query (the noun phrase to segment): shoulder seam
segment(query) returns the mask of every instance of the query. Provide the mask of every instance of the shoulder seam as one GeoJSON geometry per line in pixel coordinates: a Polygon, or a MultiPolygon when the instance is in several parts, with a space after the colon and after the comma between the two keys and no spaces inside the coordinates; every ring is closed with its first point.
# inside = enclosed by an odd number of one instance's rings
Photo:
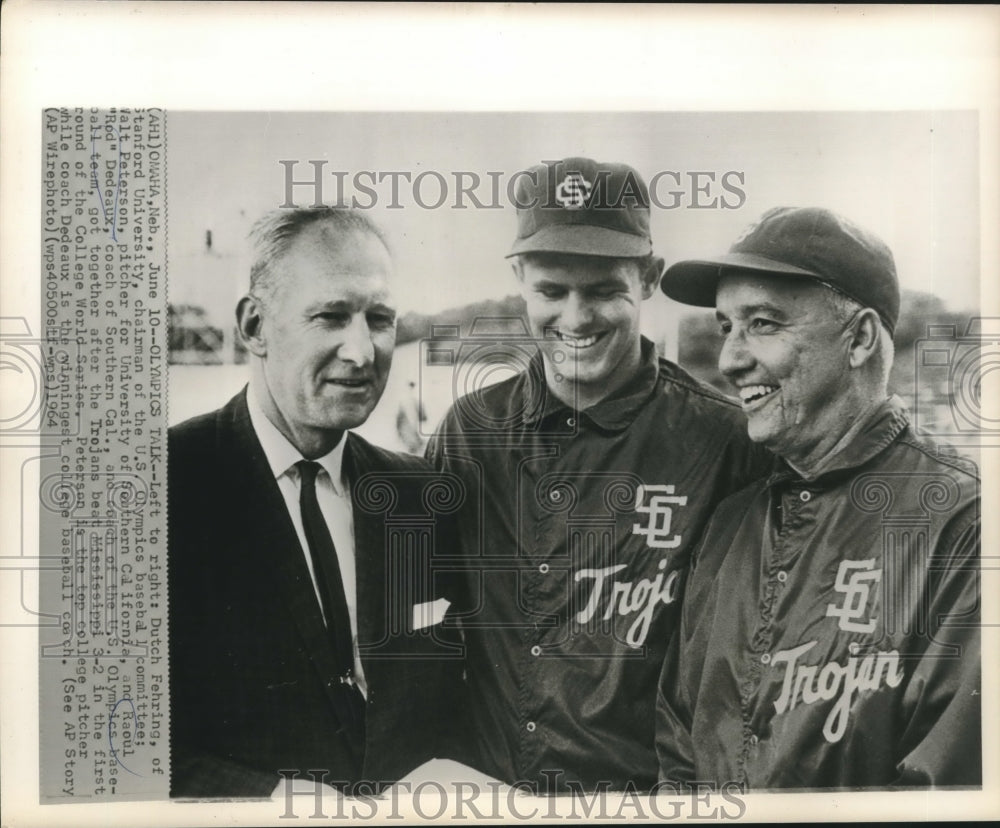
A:
{"type": "Polygon", "coordinates": [[[710,400],[717,402],[738,410],[743,410],[739,403],[710,386],[702,386],[696,383],[689,382],[684,379],[671,375],[668,370],[669,362],[661,362],[659,376],[665,381],[710,400]]]}
{"type": "Polygon", "coordinates": [[[430,466],[429,461],[419,455],[415,455],[386,448],[371,442],[362,436],[352,432],[352,436],[355,442],[360,441],[360,447],[361,451],[380,458],[388,466],[404,467],[414,469],[422,469],[426,466],[430,466]]]}
{"type": "Polygon", "coordinates": [[[900,436],[899,443],[907,446],[921,453],[929,459],[953,469],[966,475],[977,482],[981,482],[980,475],[972,472],[960,463],[952,461],[948,456],[937,453],[932,453],[928,448],[913,440],[911,436],[900,436]]]}
{"type": "Polygon", "coordinates": [[[452,401],[441,418],[435,431],[436,435],[448,421],[461,422],[460,411],[463,401],[474,396],[481,402],[490,405],[494,404],[494,398],[502,402],[510,398],[510,392],[506,390],[524,377],[525,371],[523,370],[514,376],[489,386],[478,392],[472,391],[463,394],[452,401]]]}

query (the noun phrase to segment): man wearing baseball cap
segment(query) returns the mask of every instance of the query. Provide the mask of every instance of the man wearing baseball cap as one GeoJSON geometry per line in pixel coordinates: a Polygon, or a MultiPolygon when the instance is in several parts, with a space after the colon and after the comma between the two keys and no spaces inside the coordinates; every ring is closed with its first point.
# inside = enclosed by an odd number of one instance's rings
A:
{"type": "Polygon", "coordinates": [[[639,335],[642,303],[654,293],[664,263],[652,253],[647,186],[637,171],[625,165],[573,158],[536,166],[517,175],[517,235],[509,256],[525,303],[528,326],[521,340],[534,354],[517,376],[457,400],[427,450],[439,468],[460,477],[475,508],[460,512],[463,627],[480,769],[505,781],[528,784],[541,795],[566,790],[649,789],[658,778],[653,725],[657,681],[680,606],[681,587],[692,547],[716,502],[765,471],[766,455],[747,440],[737,404],[658,356],[653,343],[639,335]]]}
{"type": "Polygon", "coordinates": [[[778,470],[720,504],[698,549],[685,595],[681,632],[664,667],[658,704],[657,739],[662,781],[737,782],[753,790],[922,786],[979,786],[981,782],[979,599],[977,573],[980,539],[978,471],[914,431],[902,402],[886,392],[893,355],[892,335],[899,313],[899,288],[892,254],[883,242],[827,209],[770,209],[723,256],[677,263],[665,272],[661,288],[669,297],[688,304],[715,307],[724,337],[718,367],[738,389],[751,438],[779,455],[778,470]]]}

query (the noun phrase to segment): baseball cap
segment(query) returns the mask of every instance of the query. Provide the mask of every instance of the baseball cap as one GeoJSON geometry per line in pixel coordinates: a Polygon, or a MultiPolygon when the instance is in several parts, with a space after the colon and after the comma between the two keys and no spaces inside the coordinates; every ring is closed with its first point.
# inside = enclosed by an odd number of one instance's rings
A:
{"type": "Polygon", "coordinates": [[[641,257],[653,252],[649,227],[650,203],[647,185],[637,171],[625,164],[594,161],[586,158],[574,157],[552,162],[546,162],[516,174],[514,201],[517,212],[517,236],[508,257],[530,252],[557,252],[586,255],[621,257],[641,257]]]}
{"type": "Polygon", "coordinates": [[[768,211],[731,246],[728,253],[712,258],[681,261],[666,269],[660,287],[668,297],[690,305],[714,307],[718,282],[725,273],[736,272],[766,273],[807,278],[821,283],[878,312],[889,331],[893,332],[899,315],[900,291],[893,257],[890,250],[881,240],[842,217],[826,209],[777,207],[768,211]]]}

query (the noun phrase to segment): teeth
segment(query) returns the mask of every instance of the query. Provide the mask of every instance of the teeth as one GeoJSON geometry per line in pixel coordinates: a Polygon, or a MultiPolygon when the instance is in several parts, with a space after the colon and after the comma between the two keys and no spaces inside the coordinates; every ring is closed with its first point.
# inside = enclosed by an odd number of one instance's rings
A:
{"type": "Polygon", "coordinates": [[[741,401],[745,404],[767,395],[777,390],[777,387],[765,385],[755,385],[744,387],[739,389],[739,394],[741,401]]]}
{"type": "Polygon", "coordinates": [[[572,348],[581,349],[589,347],[596,343],[598,339],[598,335],[592,335],[584,337],[574,337],[557,331],[556,334],[559,339],[564,342],[572,348]]]}

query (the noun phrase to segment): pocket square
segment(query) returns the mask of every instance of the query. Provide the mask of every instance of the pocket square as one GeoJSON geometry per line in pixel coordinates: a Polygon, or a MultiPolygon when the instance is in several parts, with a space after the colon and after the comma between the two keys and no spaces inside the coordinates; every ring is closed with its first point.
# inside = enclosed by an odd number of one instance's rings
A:
{"type": "Polygon", "coordinates": [[[450,604],[446,598],[440,598],[433,601],[413,605],[413,630],[419,630],[441,623],[450,604]]]}

